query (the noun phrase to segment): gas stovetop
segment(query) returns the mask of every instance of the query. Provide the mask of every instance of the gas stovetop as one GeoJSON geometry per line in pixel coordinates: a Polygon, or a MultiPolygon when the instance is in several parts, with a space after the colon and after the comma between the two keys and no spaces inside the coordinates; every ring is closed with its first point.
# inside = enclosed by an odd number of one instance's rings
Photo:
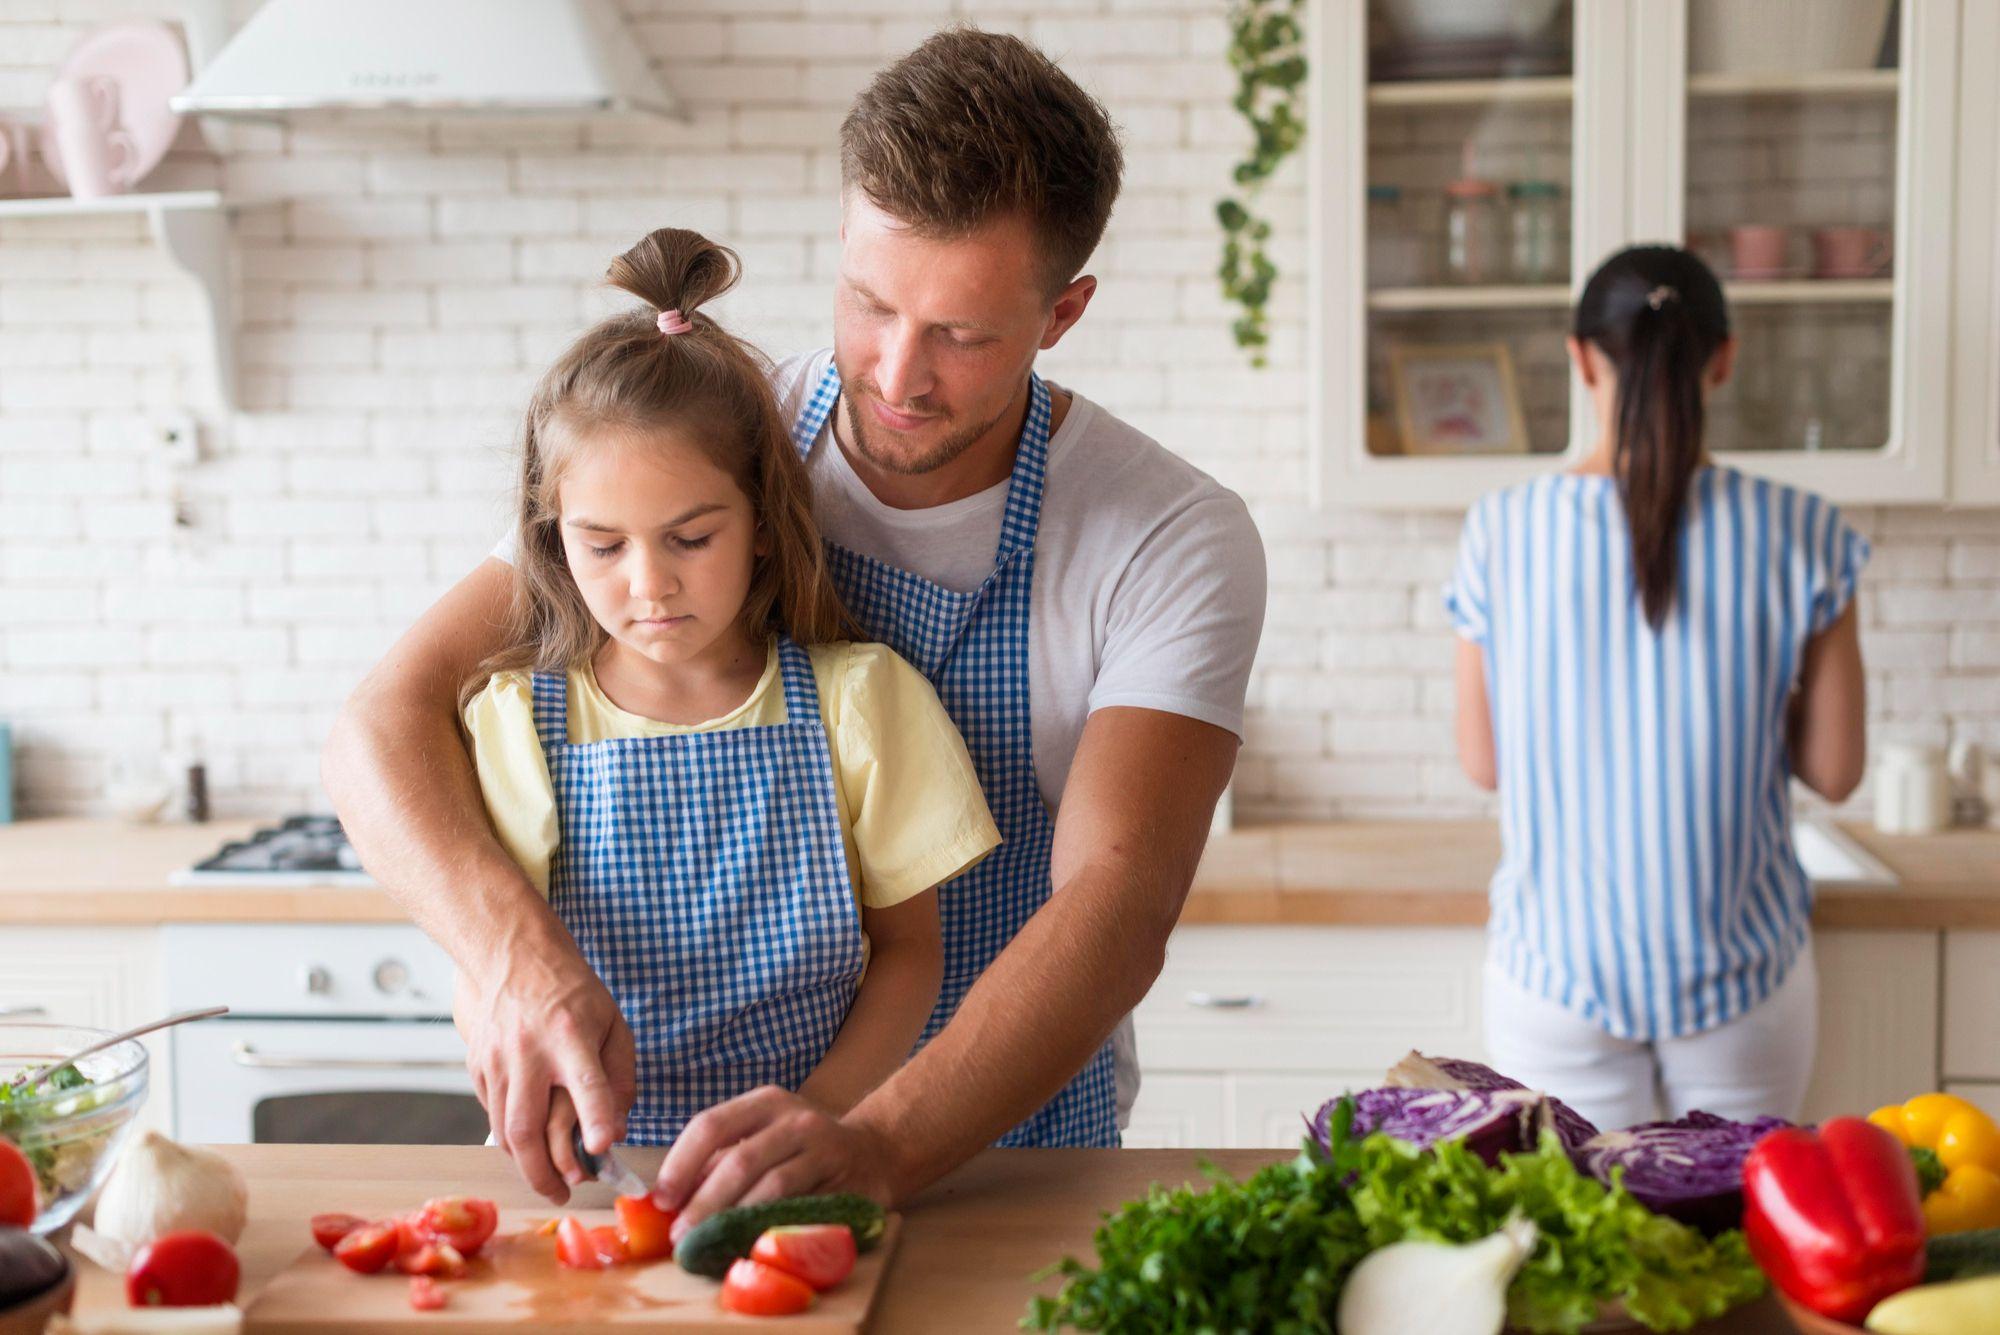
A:
{"type": "Polygon", "coordinates": [[[171,884],[374,885],[376,881],[364,871],[337,818],[325,815],[297,815],[286,818],[280,825],[258,830],[248,840],[228,842],[218,853],[169,877],[171,884]]]}

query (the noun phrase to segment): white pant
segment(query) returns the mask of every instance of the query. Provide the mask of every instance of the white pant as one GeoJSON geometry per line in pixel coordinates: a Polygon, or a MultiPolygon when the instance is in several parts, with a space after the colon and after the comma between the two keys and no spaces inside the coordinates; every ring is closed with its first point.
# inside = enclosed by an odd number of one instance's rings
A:
{"type": "Polygon", "coordinates": [[[1523,989],[1489,962],[1484,973],[1484,1026],[1488,1064],[1504,1074],[1564,1101],[1603,1130],[1617,1129],[1665,1116],[1675,1119],[1696,1108],[1741,1121],[1768,1114],[1797,1120],[1811,1075],[1817,1030],[1817,980],[1810,940],[1781,987],[1762,1004],[1724,1026],[1688,1036],[1647,1042],[1615,1038],[1564,1008],[1523,989]]]}

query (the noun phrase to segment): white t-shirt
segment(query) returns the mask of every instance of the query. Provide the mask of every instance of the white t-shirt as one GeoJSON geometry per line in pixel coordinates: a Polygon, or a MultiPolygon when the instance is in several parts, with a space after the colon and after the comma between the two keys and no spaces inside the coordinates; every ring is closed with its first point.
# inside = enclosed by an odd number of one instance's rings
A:
{"type": "MultiPolygon", "coordinates": [[[[1035,769],[1044,800],[1056,812],[1086,718],[1100,707],[1135,706],[1191,717],[1242,735],[1245,692],[1262,629],[1267,596],[1264,544],[1241,498],[1143,434],[1073,391],[1068,412],[1050,441],[1030,606],[1029,672],[1035,769]]],[[[826,538],[956,591],[972,591],[990,573],[998,545],[1009,482],[946,505],[911,511],[886,506],[871,493],[832,438],[831,414],[807,457],[817,515],[826,538]]],[[[833,357],[829,349],[788,359],[778,367],[773,384],[790,423],[833,357]]],[[[1139,1084],[1130,1017],[1115,1032],[1120,1123],[1124,1125],[1139,1084]]],[[[492,554],[512,561],[511,536],[492,554]]]]}

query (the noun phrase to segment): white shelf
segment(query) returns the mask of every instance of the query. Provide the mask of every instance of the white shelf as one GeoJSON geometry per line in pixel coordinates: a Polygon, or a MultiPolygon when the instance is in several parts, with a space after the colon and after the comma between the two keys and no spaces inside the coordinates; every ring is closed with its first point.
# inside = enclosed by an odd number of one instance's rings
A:
{"type": "Polygon", "coordinates": [[[1469,106],[1496,103],[1565,103],[1573,96],[1573,80],[1569,77],[1523,77],[1519,78],[1464,80],[1417,80],[1376,82],[1368,85],[1367,100],[1370,106],[1389,107],[1469,106]]]}
{"type": "Polygon", "coordinates": [[[1864,279],[1808,279],[1724,283],[1725,292],[1730,302],[1746,305],[1887,302],[1894,298],[1895,283],[1892,278],[1864,279]]]}
{"type": "Polygon", "coordinates": [[[19,217],[79,216],[223,208],[223,198],[218,190],[119,194],[86,200],[63,196],[0,198],[0,218],[19,217]]]}
{"type": "Polygon", "coordinates": [[[230,280],[228,210],[249,205],[243,201],[226,201],[218,190],[120,194],[82,201],[68,196],[0,199],[0,219],[37,217],[54,218],[133,214],[146,216],[154,238],[175,265],[195,280],[203,291],[206,322],[218,397],[226,409],[238,406],[238,381],[235,351],[236,324],[233,289],[230,280]]]}
{"type": "Polygon", "coordinates": [[[1690,74],[1687,84],[1689,96],[1749,96],[1753,97],[1819,95],[1894,96],[1899,89],[1900,71],[1896,69],[1868,69],[1864,70],[1841,70],[1738,72],[1690,74]]]}
{"type": "Polygon", "coordinates": [[[1375,311],[1402,312],[1562,308],[1571,300],[1569,286],[1562,284],[1541,285],[1445,286],[1389,288],[1372,290],[1367,297],[1368,309],[1375,311]]]}

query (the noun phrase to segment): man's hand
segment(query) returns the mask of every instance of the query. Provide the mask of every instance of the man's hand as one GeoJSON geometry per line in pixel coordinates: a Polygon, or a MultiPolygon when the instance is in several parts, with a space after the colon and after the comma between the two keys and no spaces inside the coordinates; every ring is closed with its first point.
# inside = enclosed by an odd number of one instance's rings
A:
{"type": "Polygon", "coordinates": [[[680,1210],[673,1235],[677,1241],[689,1228],[722,1209],[800,1195],[851,1191],[890,1206],[897,1199],[893,1156],[886,1141],[865,1126],[843,1122],[783,1088],[768,1085],[708,1109],[690,1121],[664,1158],[657,1179],[655,1197],[665,1208],[680,1210]]]}
{"type": "Polygon", "coordinates": [[[568,1148],[568,1128],[580,1119],[587,1148],[600,1153],[622,1137],[626,1113],[636,1097],[634,1038],[605,986],[577,955],[566,959],[523,949],[509,956],[507,971],[489,993],[460,976],[454,1016],[468,1047],[468,1067],[498,1144],[508,1152],[531,1187],[558,1205],[568,1200],[568,1187],[584,1180],[568,1148]]]}

